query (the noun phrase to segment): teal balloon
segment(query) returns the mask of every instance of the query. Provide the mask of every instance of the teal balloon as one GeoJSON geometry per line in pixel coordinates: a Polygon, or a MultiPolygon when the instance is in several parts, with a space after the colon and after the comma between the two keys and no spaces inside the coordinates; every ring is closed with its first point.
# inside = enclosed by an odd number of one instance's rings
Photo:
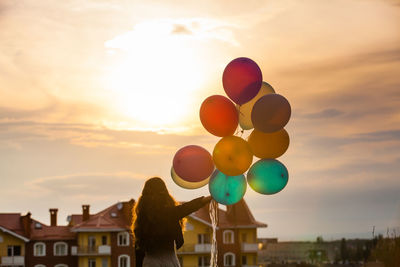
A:
{"type": "Polygon", "coordinates": [[[280,161],[273,159],[261,159],[252,165],[249,170],[247,174],[247,181],[251,188],[255,191],[262,194],[270,195],[275,194],[279,192],[287,185],[288,181],[288,173],[287,169],[280,161]]]}
{"type": "Polygon", "coordinates": [[[244,175],[232,176],[228,176],[218,170],[215,170],[210,179],[209,184],[209,189],[210,193],[214,200],[221,204],[227,205],[231,205],[236,203],[240,201],[243,197],[246,191],[247,187],[246,179],[244,175]]]}

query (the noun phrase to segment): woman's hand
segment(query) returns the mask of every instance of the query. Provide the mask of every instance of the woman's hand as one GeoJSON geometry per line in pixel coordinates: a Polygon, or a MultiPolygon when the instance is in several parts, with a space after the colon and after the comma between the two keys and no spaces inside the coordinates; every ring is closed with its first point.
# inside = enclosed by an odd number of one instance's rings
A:
{"type": "Polygon", "coordinates": [[[206,196],[208,197],[203,197],[202,201],[204,205],[209,203],[212,199],[212,197],[210,196],[206,196]]]}

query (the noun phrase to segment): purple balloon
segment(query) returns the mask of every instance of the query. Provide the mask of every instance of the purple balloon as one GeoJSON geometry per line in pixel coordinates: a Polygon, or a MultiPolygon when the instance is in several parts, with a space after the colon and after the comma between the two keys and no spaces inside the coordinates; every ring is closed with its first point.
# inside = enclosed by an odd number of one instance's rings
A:
{"type": "Polygon", "coordinates": [[[290,118],[291,114],[291,107],[287,99],[281,95],[277,94],[269,94],[262,97],[254,104],[251,115],[251,119],[255,129],[267,133],[275,132],[283,128],[288,122],[290,118]]]}
{"type": "Polygon", "coordinates": [[[241,105],[249,101],[256,96],[261,87],[262,83],[262,74],[260,69],[258,65],[252,60],[248,58],[242,57],[233,60],[227,65],[224,71],[222,80],[224,89],[229,98],[237,104],[241,105]]]}

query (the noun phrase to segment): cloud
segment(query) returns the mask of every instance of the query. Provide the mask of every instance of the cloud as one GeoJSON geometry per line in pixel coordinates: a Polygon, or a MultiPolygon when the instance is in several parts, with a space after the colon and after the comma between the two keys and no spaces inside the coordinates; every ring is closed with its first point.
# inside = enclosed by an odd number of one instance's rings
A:
{"type": "Polygon", "coordinates": [[[337,109],[332,108],[330,109],[325,109],[321,111],[313,113],[305,114],[302,115],[303,118],[316,119],[327,119],[339,116],[344,114],[344,112],[337,109]]]}
{"type": "Polygon", "coordinates": [[[184,25],[175,24],[173,27],[173,29],[171,33],[174,34],[187,34],[189,35],[194,33],[189,29],[189,28],[184,25]]]}
{"type": "MultiPolygon", "coordinates": [[[[135,25],[133,30],[117,36],[112,39],[105,42],[105,48],[118,49],[129,51],[136,49],[134,48],[140,49],[144,46],[140,44],[145,43],[147,47],[153,48],[156,47],[164,47],[169,42],[175,42],[175,40],[170,37],[184,37],[189,41],[193,40],[204,41],[220,41],[228,43],[232,45],[239,45],[238,41],[234,37],[233,30],[237,27],[232,24],[214,19],[204,18],[193,18],[189,19],[158,19],[143,21],[135,25]]],[[[186,40],[179,39],[180,43],[186,40]]]]}
{"type": "Polygon", "coordinates": [[[212,135],[192,135],[168,133],[161,133],[150,131],[124,130],[114,130],[106,127],[93,124],[65,123],[43,123],[32,121],[0,121],[0,136],[3,141],[22,142],[32,140],[65,140],[74,145],[89,147],[112,147],[124,149],[134,149],[156,153],[170,153],[175,150],[182,144],[188,144],[199,143],[208,146],[217,140],[212,135]]]}
{"type": "Polygon", "coordinates": [[[127,172],[118,172],[114,173],[83,173],[59,176],[38,178],[26,183],[25,186],[36,194],[49,197],[49,198],[62,192],[66,199],[73,198],[88,198],[92,199],[97,197],[103,199],[112,198],[116,199],[125,195],[138,195],[141,191],[141,187],[146,176],[144,174],[140,174],[127,172]]]}

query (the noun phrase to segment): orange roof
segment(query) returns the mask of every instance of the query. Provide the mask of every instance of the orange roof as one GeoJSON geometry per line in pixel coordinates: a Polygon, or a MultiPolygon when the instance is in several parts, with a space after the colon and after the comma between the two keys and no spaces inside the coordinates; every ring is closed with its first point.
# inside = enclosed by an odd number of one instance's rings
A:
{"type": "Polygon", "coordinates": [[[69,226],[49,226],[42,223],[38,221],[33,219],[32,221],[31,228],[31,239],[36,240],[72,240],[76,238],[76,234],[71,232],[69,226]],[[40,227],[36,227],[39,226],[40,224],[40,227]]]}
{"type": "MultiPolygon", "coordinates": [[[[233,205],[227,206],[227,210],[218,209],[218,228],[250,228],[267,227],[267,224],[256,221],[250,210],[247,205],[244,198],[237,203],[233,205]]],[[[197,211],[189,216],[211,226],[211,221],[209,213],[209,205],[203,207],[197,211]]]]}
{"type": "Polygon", "coordinates": [[[118,209],[118,204],[126,205],[131,202],[121,202],[113,205],[96,214],[90,215],[89,219],[85,221],[82,221],[82,215],[71,215],[71,225],[73,225],[70,231],[77,232],[86,232],[113,231],[117,231],[126,230],[130,229],[130,224],[123,212],[123,209],[118,209]]]}
{"type": "Polygon", "coordinates": [[[9,234],[13,235],[21,239],[27,240],[28,237],[27,237],[22,225],[21,220],[21,214],[19,213],[1,213],[0,216],[0,230],[9,232],[9,234]]]}

